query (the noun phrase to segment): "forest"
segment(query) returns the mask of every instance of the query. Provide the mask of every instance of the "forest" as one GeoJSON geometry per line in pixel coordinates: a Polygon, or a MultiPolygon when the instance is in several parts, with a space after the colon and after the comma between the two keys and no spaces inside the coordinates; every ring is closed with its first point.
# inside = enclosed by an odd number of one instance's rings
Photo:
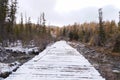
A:
{"type": "Polygon", "coordinates": [[[117,24],[114,20],[110,21],[103,21],[104,17],[103,16],[104,12],[102,12],[102,8],[98,9],[98,14],[99,12],[98,19],[99,23],[95,22],[86,23],[88,22],[86,22],[81,24],[77,23],[70,25],[63,26],[62,28],[48,25],[45,24],[47,20],[45,19],[45,15],[44,11],[38,18],[37,24],[32,23],[31,21],[31,17],[23,16],[22,12],[21,15],[21,21],[18,23],[16,23],[17,4],[17,0],[11,0],[11,2],[8,0],[0,0],[0,38],[1,46],[7,46],[10,44],[8,43],[13,43],[17,41],[17,40],[21,40],[23,44],[28,44],[32,41],[34,41],[36,45],[38,45],[43,44],[41,45],[46,45],[52,41],[62,39],[73,41],[76,41],[85,43],[91,46],[95,46],[106,47],[112,52],[120,52],[120,11],[118,14],[119,21],[117,24]],[[55,35],[54,37],[52,36],[55,35]],[[23,21],[24,20],[26,21],[23,21]]]}
{"type": "Polygon", "coordinates": [[[35,24],[31,22],[31,18],[26,16],[24,17],[23,17],[23,14],[21,12],[21,21],[18,23],[16,23],[16,19],[17,7],[18,9],[17,5],[17,3],[18,5],[17,0],[11,0],[11,2],[8,0],[0,0],[0,6],[1,4],[0,9],[0,38],[1,46],[7,46],[10,44],[8,43],[13,43],[17,41],[17,40],[21,40],[23,44],[29,44],[31,40],[32,41],[33,39],[33,41],[38,43],[34,43],[39,45],[39,43],[40,43],[44,45],[46,45],[46,43],[48,43],[51,38],[50,31],[50,27],[47,27],[45,24],[46,20],[45,19],[45,14],[43,13],[42,12],[39,19],[38,17],[38,22],[39,23],[35,24]],[[25,23],[24,24],[23,18],[24,18],[26,18],[25,19],[25,23]]]}
{"type": "Polygon", "coordinates": [[[0,0],[0,38],[1,46],[5,46],[9,45],[9,43],[13,42],[13,43],[17,41],[17,40],[21,40],[23,44],[29,44],[31,40],[32,41],[37,42],[34,44],[38,45],[42,44],[45,45],[49,43],[52,41],[62,39],[73,41],[76,41],[86,43],[91,46],[97,46],[104,47],[108,47],[109,50],[113,52],[120,52],[120,11],[118,15],[119,21],[117,24],[114,20],[110,21],[103,21],[104,17],[103,16],[104,12],[102,12],[102,8],[98,9],[98,14],[99,12],[98,19],[99,23],[95,22],[86,23],[88,22],[86,22],[81,24],[77,23],[75,23],[72,25],[68,25],[61,27],[63,28],[51,26],[49,25],[45,25],[45,24],[47,20],[45,19],[45,15],[44,11],[38,18],[37,24],[32,23],[31,21],[31,17],[23,16],[22,12],[21,15],[21,20],[18,24],[17,22],[16,24],[17,3],[18,5],[17,0],[11,0],[11,2],[8,0],[0,0]],[[55,36],[53,38],[53,34],[57,36],[55,36]],[[25,21],[23,21],[24,19],[22,18],[25,18],[25,21]]]}

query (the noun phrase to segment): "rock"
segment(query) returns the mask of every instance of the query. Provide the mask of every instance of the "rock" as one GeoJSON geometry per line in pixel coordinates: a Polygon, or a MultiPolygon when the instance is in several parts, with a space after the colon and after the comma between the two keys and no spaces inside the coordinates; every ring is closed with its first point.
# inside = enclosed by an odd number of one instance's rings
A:
{"type": "Polygon", "coordinates": [[[93,65],[98,71],[99,69],[99,65],[94,63],[93,65]]]}
{"type": "Polygon", "coordinates": [[[3,72],[5,73],[1,73],[0,76],[0,77],[5,78],[6,78],[10,75],[8,74],[11,74],[11,72],[3,72]]]}
{"type": "Polygon", "coordinates": [[[35,55],[38,55],[39,54],[38,50],[37,52],[33,51],[31,53],[35,55]]]}

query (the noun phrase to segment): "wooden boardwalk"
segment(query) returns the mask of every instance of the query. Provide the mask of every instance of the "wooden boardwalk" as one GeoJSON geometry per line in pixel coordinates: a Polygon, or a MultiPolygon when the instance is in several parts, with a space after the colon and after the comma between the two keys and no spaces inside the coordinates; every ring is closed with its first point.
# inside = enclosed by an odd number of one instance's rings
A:
{"type": "Polygon", "coordinates": [[[89,63],[87,59],[86,59],[76,50],[70,46],[64,41],[59,41],[57,42],[51,46],[46,48],[46,49],[37,56],[35,57],[31,60],[27,62],[23,65],[15,72],[14,72],[7,78],[4,80],[105,80],[105,79],[101,77],[98,71],[89,63]]]}

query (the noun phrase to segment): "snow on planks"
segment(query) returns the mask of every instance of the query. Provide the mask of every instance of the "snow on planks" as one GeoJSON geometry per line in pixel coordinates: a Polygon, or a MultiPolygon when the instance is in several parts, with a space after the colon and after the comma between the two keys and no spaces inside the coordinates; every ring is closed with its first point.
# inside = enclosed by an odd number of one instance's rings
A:
{"type": "Polygon", "coordinates": [[[23,65],[15,72],[14,72],[7,78],[4,80],[105,80],[105,79],[101,77],[97,70],[89,63],[87,59],[86,59],[75,49],[70,46],[64,41],[59,41],[57,42],[51,46],[46,48],[46,49],[37,56],[33,58],[33,59],[27,62],[23,65]]]}

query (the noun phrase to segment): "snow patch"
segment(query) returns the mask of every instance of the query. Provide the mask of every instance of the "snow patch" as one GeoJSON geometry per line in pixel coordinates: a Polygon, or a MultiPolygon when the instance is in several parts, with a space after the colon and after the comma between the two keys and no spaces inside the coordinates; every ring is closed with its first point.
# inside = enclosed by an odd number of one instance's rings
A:
{"type": "Polygon", "coordinates": [[[4,48],[7,50],[9,50],[15,52],[20,52],[28,54],[32,52],[39,52],[39,48],[34,46],[33,41],[32,41],[30,45],[28,45],[25,47],[23,47],[22,43],[19,39],[18,41],[14,43],[9,43],[11,44],[7,47],[4,48]]]}
{"type": "Polygon", "coordinates": [[[16,68],[20,66],[20,63],[16,61],[16,62],[10,64],[4,63],[0,63],[0,74],[3,74],[7,72],[10,73],[16,69],[16,68]]]}
{"type": "Polygon", "coordinates": [[[5,47],[6,50],[12,50],[14,52],[20,52],[28,54],[32,52],[39,52],[38,47],[30,48],[24,48],[21,46],[17,46],[15,47],[5,47]]]}

